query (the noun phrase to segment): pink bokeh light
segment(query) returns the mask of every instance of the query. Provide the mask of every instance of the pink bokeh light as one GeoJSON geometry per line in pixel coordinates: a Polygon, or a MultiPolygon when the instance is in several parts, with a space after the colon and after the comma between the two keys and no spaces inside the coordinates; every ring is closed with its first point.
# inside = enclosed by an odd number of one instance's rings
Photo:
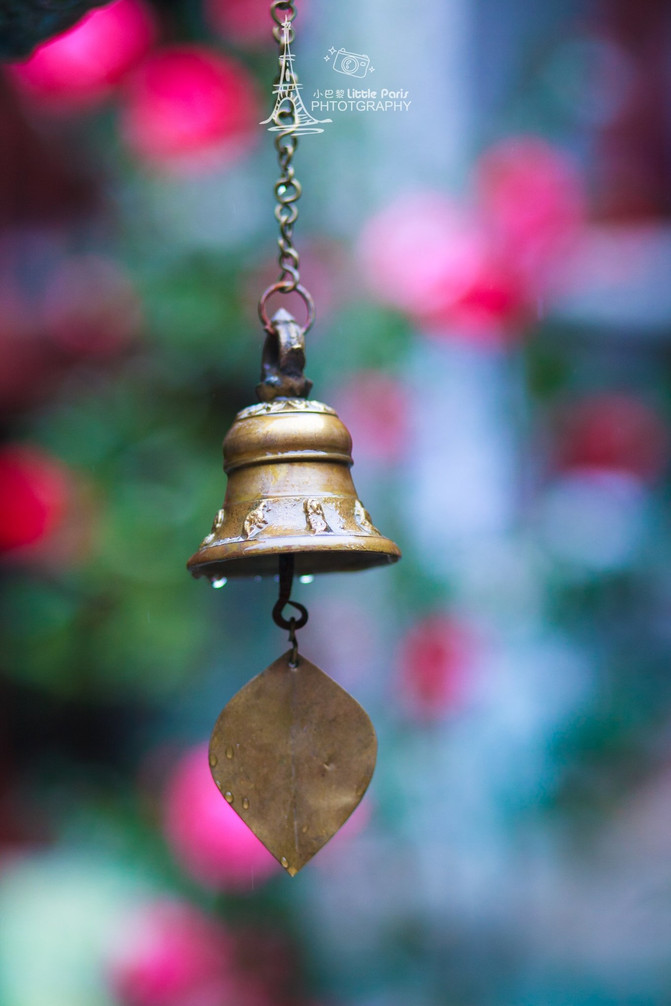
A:
{"type": "Polygon", "coordinates": [[[431,614],[412,625],[400,643],[397,662],[396,693],[400,706],[415,719],[429,721],[442,718],[446,714],[462,707],[468,693],[474,668],[476,644],[472,631],[452,616],[443,614],[431,614]]]}
{"type": "Polygon", "coordinates": [[[70,353],[89,356],[108,356],[124,349],[136,336],[141,326],[142,314],[140,302],[129,274],[117,262],[100,255],[84,255],[63,259],[48,278],[41,305],[42,331],[54,344],[70,353]]]}
{"type": "Polygon", "coordinates": [[[109,982],[118,1000],[126,1006],[219,1006],[224,1002],[235,1001],[236,993],[233,959],[233,943],[230,935],[221,923],[184,902],[166,900],[147,903],[130,916],[111,951],[107,969],[109,982]]]}
{"type": "Polygon", "coordinates": [[[403,197],[386,207],[367,222],[360,237],[359,253],[364,281],[371,293],[382,302],[400,310],[432,335],[449,333],[482,342],[506,341],[519,329],[519,320],[524,313],[525,297],[518,280],[507,263],[496,255],[489,234],[476,215],[467,212],[442,193],[422,192],[403,197]]]}
{"type": "Polygon", "coordinates": [[[260,110],[252,78],[243,65],[202,45],[181,45],[158,49],[128,78],[123,97],[121,113],[121,130],[128,147],[139,160],[154,168],[187,172],[228,163],[239,158],[248,152],[254,141],[260,110]]]}
{"type": "Polygon", "coordinates": [[[597,469],[628,473],[644,481],[657,478],[667,465],[669,456],[669,431],[662,417],[647,403],[629,394],[609,392],[597,394],[573,404],[561,419],[558,440],[558,453],[560,466],[567,469],[597,469]]]}
{"type": "Polygon", "coordinates": [[[71,477],[65,465],[42,449],[30,444],[10,444],[0,450],[0,553],[16,554],[22,550],[46,541],[63,525],[71,499],[71,477]]]}
{"type": "Polygon", "coordinates": [[[108,97],[127,72],[141,60],[153,44],[156,34],[155,20],[150,6],[141,0],[116,0],[116,2],[88,13],[71,29],[40,46],[26,61],[10,65],[9,70],[18,88],[48,111],[76,111],[95,106],[108,97]]]}
{"type": "Polygon", "coordinates": [[[360,237],[359,252],[364,278],[372,292],[385,302],[419,318],[434,316],[452,306],[466,293],[477,274],[485,250],[484,239],[473,221],[445,195],[435,192],[416,192],[405,196],[387,206],[368,221],[360,237]]]}
{"type": "Polygon", "coordinates": [[[410,416],[410,407],[406,390],[401,381],[391,375],[376,371],[364,371],[354,374],[349,381],[339,389],[335,401],[338,414],[350,431],[356,456],[385,463],[397,462],[403,455],[407,441],[410,416]]]}
{"type": "Polygon", "coordinates": [[[224,799],[217,789],[209,770],[207,745],[202,744],[186,752],[178,763],[165,791],[165,832],[176,859],[188,873],[205,886],[223,890],[246,891],[265,881],[280,869],[277,862],[224,799]]]}
{"type": "MultiPolygon", "coordinates": [[[[274,46],[272,31],[274,24],[270,16],[268,3],[264,0],[205,0],[205,16],[208,24],[214,32],[226,41],[245,47],[274,46]]],[[[300,8],[301,27],[304,23],[305,5],[302,1],[300,8]]]]}
{"type": "Polygon", "coordinates": [[[531,293],[540,293],[553,284],[553,273],[563,256],[572,249],[585,224],[586,204],[584,184],[575,164],[563,150],[536,136],[512,136],[488,148],[481,157],[476,169],[476,195],[485,226],[490,234],[494,250],[524,282],[531,293]]]}

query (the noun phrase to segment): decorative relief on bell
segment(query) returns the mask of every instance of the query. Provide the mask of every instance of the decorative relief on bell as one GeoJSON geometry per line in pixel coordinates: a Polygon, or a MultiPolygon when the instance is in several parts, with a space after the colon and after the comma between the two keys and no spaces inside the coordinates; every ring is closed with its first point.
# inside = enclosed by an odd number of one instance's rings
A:
{"type": "Polygon", "coordinates": [[[254,417],[292,411],[321,413],[331,415],[337,415],[336,410],[324,403],[314,400],[299,398],[281,398],[252,405],[245,408],[238,413],[236,419],[241,420],[254,417]]]}
{"type": "Polygon", "coordinates": [[[221,508],[216,515],[213,522],[210,532],[206,535],[201,544],[201,547],[212,543],[218,538],[225,521],[225,512],[223,508],[221,508]]]}
{"type": "Polygon", "coordinates": [[[360,500],[356,499],[354,507],[354,514],[356,522],[362,530],[368,534],[375,535],[380,535],[380,531],[374,526],[367,511],[360,500]]]}
{"type": "Polygon", "coordinates": [[[312,535],[339,534],[370,536],[381,536],[381,532],[374,526],[367,511],[359,499],[350,494],[345,496],[326,496],[321,500],[315,497],[287,496],[263,499],[250,508],[248,503],[230,505],[218,511],[209,534],[202,541],[201,548],[216,544],[221,545],[227,542],[240,542],[254,538],[271,525],[285,534],[299,535],[305,533],[312,535]]]}
{"type": "Polygon", "coordinates": [[[242,526],[242,533],[240,537],[244,539],[249,539],[253,537],[269,525],[268,519],[266,515],[268,504],[266,500],[263,500],[250,510],[245,519],[242,526]]]}
{"type": "Polygon", "coordinates": [[[332,529],[329,525],[325,517],[323,507],[317,500],[311,499],[306,499],[303,505],[309,533],[316,534],[331,533],[332,529]]]}

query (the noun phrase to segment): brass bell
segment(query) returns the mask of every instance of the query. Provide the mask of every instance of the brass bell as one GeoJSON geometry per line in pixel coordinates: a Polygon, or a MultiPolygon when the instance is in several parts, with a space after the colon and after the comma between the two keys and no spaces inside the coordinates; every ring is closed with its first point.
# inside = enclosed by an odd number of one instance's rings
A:
{"type": "Polygon", "coordinates": [[[352,442],[348,430],[330,406],[296,395],[312,385],[302,375],[302,331],[285,310],[276,313],[264,352],[263,379],[256,393],[270,399],[239,411],[223,443],[224,467],[228,480],[225,498],[209,533],[186,565],[194,577],[207,576],[214,584],[231,577],[274,575],[278,570],[278,556],[292,554],[296,575],[360,570],[397,561],[401,550],[375,527],[357,495],[350,472],[352,442]]]}

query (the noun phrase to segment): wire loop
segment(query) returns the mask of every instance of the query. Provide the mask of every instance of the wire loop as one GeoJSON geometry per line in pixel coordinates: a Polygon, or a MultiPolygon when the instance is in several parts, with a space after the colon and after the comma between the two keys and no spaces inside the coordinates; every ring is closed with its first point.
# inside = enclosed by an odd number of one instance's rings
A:
{"type": "Polygon", "coordinates": [[[267,311],[267,303],[271,296],[277,293],[286,294],[294,292],[300,296],[306,308],[307,314],[306,323],[301,327],[304,334],[312,327],[315,319],[315,309],[314,302],[309,292],[300,284],[297,266],[284,266],[285,277],[272,284],[262,293],[258,306],[259,316],[265,330],[270,333],[273,331],[273,325],[267,311]]]}
{"type": "Polygon", "coordinates": [[[292,645],[292,650],[288,662],[290,667],[294,669],[298,667],[299,660],[298,657],[298,644],[296,636],[296,620],[292,617],[290,621],[289,640],[292,645]]]}
{"type": "Polygon", "coordinates": [[[304,627],[307,623],[309,616],[306,607],[298,602],[290,600],[282,603],[278,600],[273,608],[273,620],[278,627],[291,630],[293,626],[294,631],[304,627]],[[282,611],[286,604],[290,605],[299,612],[300,616],[298,620],[293,616],[288,619],[282,615],[282,611]]]}

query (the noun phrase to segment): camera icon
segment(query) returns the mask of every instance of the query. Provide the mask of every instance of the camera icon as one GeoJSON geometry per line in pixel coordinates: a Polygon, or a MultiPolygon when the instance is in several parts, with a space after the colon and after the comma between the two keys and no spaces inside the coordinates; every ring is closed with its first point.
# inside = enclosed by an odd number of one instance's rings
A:
{"type": "Polygon", "coordinates": [[[334,54],[332,63],[333,69],[340,73],[355,77],[361,78],[365,77],[370,67],[370,58],[366,55],[353,53],[341,48],[334,54]]]}

